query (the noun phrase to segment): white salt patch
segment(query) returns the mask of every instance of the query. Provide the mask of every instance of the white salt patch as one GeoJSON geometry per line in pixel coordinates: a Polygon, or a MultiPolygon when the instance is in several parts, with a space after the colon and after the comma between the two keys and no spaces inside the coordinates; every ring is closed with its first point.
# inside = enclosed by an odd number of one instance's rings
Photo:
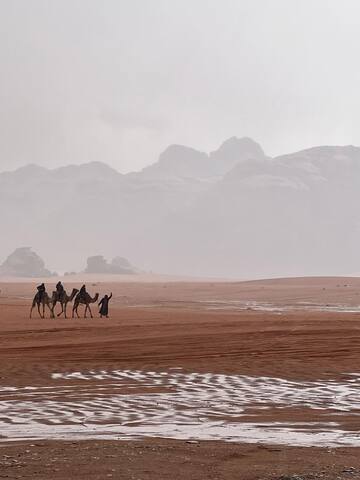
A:
{"type": "Polygon", "coordinates": [[[252,416],[256,418],[256,410],[276,409],[299,408],[327,412],[327,418],[336,415],[339,421],[342,415],[358,415],[360,408],[360,374],[351,374],[351,379],[304,382],[291,381],[279,378],[203,373],[184,373],[173,369],[165,372],[120,370],[59,373],[51,374],[55,381],[83,380],[79,385],[57,385],[42,387],[0,387],[0,428],[3,439],[46,438],[58,439],[97,438],[107,439],[122,438],[159,437],[188,439],[238,441],[309,446],[360,446],[359,432],[347,432],[341,429],[340,424],[329,421],[302,423],[296,422],[250,423],[241,421],[248,409],[252,409],[252,416]],[[121,393],[124,388],[141,388],[142,393],[121,393]],[[164,391],[153,393],[151,389],[159,386],[164,391]],[[112,383],[101,383],[105,380],[112,383]]]}

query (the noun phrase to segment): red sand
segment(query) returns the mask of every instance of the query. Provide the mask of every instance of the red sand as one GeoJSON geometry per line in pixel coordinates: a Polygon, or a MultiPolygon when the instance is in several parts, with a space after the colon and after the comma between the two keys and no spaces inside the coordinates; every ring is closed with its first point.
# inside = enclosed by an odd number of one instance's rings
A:
{"type": "MultiPolygon", "coordinates": [[[[100,283],[87,286],[91,293],[115,293],[110,306],[111,319],[29,319],[28,314],[34,287],[31,283],[0,283],[0,369],[1,385],[46,385],[51,383],[51,373],[95,369],[151,369],[156,371],[181,366],[186,371],[228,373],[278,377],[293,380],[339,379],[347,372],[359,372],[360,348],[360,313],[300,311],[302,303],[354,305],[360,303],[360,278],[310,278],[231,283],[179,283],[100,283]],[[254,311],[251,306],[241,310],[236,302],[257,302],[290,308],[282,312],[254,311]]],[[[284,474],[315,475],[311,478],[360,478],[360,473],[352,474],[342,471],[350,466],[360,472],[359,452],[357,448],[323,449],[229,444],[220,442],[202,442],[188,445],[185,441],[150,439],[137,442],[111,441],[70,442],[22,442],[11,444],[0,444],[0,478],[83,478],[190,479],[245,479],[278,478],[284,474]]],[[[279,412],[267,412],[263,419],[278,419],[279,412]]],[[[347,428],[357,430],[359,425],[350,418],[347,428]]],[[[305,412],[297,411],[286,414],[302,417],[305,412]]],[[[70,292],[73,283],[66,286],[70,292]]]]}

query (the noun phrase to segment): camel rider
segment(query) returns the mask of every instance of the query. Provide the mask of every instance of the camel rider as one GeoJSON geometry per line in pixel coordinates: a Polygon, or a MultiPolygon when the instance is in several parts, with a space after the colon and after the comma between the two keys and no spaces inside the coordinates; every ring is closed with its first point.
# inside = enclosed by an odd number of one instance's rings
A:
{"type": "Polygon", "coordinates": [[[64,293],[64,288],[60,280],[56,285],[56,290],[58,299],[61,299],[64,293]]]}
{"type": "Polygon", "coordinates": [[[43,297],[45,293],[46,289],[44,283],[43,283],[38,286],[37,285],[37,289],[39,294],[39,301],[41,302],[43,299],[43,297]]]}
{"type": "Polygon", "coordinates": [[[86,287],[84,283],[81,288],[79,292],[78,297],[80,299],[85,299],[86,297],[87,292],[86,291],[86,287]]]}

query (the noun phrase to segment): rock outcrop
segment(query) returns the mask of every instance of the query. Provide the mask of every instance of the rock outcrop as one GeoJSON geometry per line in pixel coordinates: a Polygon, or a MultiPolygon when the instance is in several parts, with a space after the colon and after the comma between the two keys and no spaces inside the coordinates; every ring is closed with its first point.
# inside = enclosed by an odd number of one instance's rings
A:
{"type": "Polygon", "coordinates": [[[92,256],[87,259],[87,266],[84,273],[112,274],[132,274],[136,273],[136,269],[132,266],[128,260],[122,257],[115,257],[109,264],[103,256],[99,255],[97,256],[92,256]]]}
{"type": "Polygon", "coordinates": [[[0,275],[3,276],[26,277],[47,277],[55,275],[45,268],[45,262],[29,247],[22,247],[16,249],[4,262],[0,267],[0,275]]]}

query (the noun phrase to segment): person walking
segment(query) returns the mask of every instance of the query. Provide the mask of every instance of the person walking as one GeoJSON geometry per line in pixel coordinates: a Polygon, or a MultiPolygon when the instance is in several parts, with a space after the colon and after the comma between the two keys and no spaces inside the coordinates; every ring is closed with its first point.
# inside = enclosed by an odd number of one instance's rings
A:
{"type": "Polygon", "coordinates": [[[111,292],[110,296],[106,295],[102,298],[98,305],[99,305],[100,309],[99,311],[100,317],[101,318],[104,316],[109,319],[108,314],[108,308],[109,302],[112,297],[112,293],[111,292]]]}

